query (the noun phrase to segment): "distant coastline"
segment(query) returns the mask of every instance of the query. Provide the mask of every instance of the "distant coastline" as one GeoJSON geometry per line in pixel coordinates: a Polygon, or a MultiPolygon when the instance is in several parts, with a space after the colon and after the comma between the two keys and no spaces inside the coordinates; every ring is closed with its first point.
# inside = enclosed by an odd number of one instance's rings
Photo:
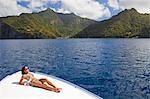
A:
{"type": "Polygon", "coordinates": [[[0,17],[0,39],[59,39],[80,38],[150,38],[150,22],[149,17],[150,19],[150,14],[141,14],[137,12],[134,8],[131,9],[125,10],[107,20],[101,21],[99,22],[85,18],[82,18],[71,13],[72,14],[65,14],[57,13],[53,11],[50,9],[45,10],[38,13],[25,14],[21,14],[20,16],[18,16],[0,17]]]}

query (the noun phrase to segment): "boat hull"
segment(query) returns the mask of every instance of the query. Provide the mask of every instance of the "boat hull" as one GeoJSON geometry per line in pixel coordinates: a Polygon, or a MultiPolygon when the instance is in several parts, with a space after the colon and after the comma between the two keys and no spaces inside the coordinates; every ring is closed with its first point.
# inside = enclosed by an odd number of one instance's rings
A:
{"type": "Polygon", "coordinates": [[[57,93],[50,91],[39,88],[34,87],[30,86],[26,86],[20,85],[18,83],[21,77],[21,73],[20,71],[18,72],[13,74],[6,77],[1,81],[0,82],[0,98],[3,99],[36,99],[78,99],[76,98],[83,99],[102,99],[102,98],[80,87],[76,85],[64,80],[50,75],[46,75],[41,73],[34,73],[32,72],[36,78],[46,78],[52,82],[57,86],[63,89],[62,90],[60,93],[57,93]]]}

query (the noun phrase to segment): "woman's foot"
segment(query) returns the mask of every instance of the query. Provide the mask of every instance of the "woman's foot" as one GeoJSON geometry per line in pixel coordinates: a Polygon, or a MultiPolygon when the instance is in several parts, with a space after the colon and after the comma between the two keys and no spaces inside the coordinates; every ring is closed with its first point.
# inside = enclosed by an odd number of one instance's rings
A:
{"type": "Polygon", "coordinates": [[[56,88],[56,89],[61,91],[63,89],[61,88],[56,88]]]}
{"type": "Polygon", "coordinates": [[[63,89],[61,88],[56,88],[55,87],[54,92],[58,93],[63,89]]]}

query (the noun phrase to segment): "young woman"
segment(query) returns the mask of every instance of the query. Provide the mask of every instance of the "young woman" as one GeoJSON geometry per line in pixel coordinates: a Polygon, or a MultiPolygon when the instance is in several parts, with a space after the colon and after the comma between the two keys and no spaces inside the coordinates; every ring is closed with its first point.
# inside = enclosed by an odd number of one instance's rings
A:
{"type": "Polygon", "coordinates": [[[27,85],[41,88],[51,91],[57,92],[57,93],[61,91],[61,88],[58,88],[49,81],[48,79],[44,78],[39,79],[35,78],[33,74],[31,74],[28,68],[29,67],[24,66],[21,71],[22,71],[22,76],[19,82],[20,85],[27,85]],[[23,81],[26,80],[25,82],[23,81]],[[46,83],[48,84],[45,84],[46,83]]]}

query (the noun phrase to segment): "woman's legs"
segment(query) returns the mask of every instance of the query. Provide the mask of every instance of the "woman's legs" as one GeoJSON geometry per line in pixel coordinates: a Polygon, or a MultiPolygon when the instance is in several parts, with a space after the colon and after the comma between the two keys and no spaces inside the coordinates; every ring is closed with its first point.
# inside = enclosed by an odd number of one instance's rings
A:
{"type": "Polygon", "coordinates": [[[38,81],[41,81],[44,85],[45,82],[51,86],[55,88],[57,87],[51,83],[48,79],[43,78],[38,81]]]}
{"type": "Polygon", "coordinates": [[[46,85],[39,82],[34,81],[34,82],[29,83],[32,85],[30,86],[33,86],[45,89],[50,91],[59,92],[61,92],[55,88],[50,87],[46,85]]]}
{"type": "Polygon", "coordinates": [[[58,88],[47,79],[43,78],[42,78],[38,81],[41,81],[44,85],[45,81],[46,83],[54,88],[55,88],[60,91],[61,89],[62,91],[62,88],[58,88]]]}

